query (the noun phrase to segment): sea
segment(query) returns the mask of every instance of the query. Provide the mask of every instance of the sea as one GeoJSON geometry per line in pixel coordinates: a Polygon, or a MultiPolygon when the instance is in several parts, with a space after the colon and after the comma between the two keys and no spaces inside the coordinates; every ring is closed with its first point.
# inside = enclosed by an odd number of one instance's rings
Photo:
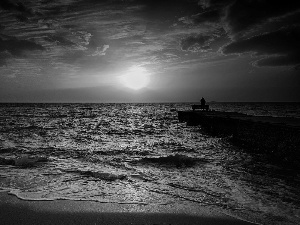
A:
{"type": "MultiPolygon", "coordinates": [[[[178,121],[177,110],[190,110],[192,103],[116,104],[25,104],[1,103],[0,111],[0,192],[7,192],[24,200],[52,200],[61,199],[94,201],[108,203],[146,205],[168,205],[177,204],[209,207],[233,216],[261,224],[300,224],[300,171],[271,161],[265,154],[233,145],[229,138],[212,136],[204,131],[200,126],[189,126],[178,121]]],[[[300,103],[224,103],[212,102],[209,107],[214,110],[239,112],[251,115],[300,118],[300,103]]]]}

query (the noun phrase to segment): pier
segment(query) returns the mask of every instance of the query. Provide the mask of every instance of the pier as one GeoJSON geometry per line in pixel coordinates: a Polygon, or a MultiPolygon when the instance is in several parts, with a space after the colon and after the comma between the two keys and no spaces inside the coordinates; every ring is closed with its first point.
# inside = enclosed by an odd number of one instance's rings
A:
{"type": "Polygon", "coordinates": [[[180,122],[185,122],[190,126],[200,125],[205,131],[214,136],[229,137],[235,143],[253,151],[264,152],[282,162],[294,163],[299,166],[300,158],[300,118],[282,117],[258,116],[254,116],[233,112],[211,111],[202,111],[192,110],[190,111],[178,111],[178,118],[180,122]]]}

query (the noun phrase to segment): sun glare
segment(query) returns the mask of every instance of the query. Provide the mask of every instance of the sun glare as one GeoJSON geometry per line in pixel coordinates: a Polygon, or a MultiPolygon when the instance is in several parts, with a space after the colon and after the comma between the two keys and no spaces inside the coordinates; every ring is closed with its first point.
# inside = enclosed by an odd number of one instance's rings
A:
{"type": "Polygon", "coordinates": [[[129,88],[136,90],[146,87],[149,83],[149,75],[148,71],[144,68],[139,66],[131,66],[126,73],[120,77],[120,80],[123,85],[129,88]]]}

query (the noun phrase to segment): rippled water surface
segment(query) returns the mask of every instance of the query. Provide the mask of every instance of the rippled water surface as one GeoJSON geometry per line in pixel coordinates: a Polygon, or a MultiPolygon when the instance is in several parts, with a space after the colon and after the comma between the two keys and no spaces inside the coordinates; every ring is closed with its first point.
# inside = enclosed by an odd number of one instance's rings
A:
{"type": "MultiPolygon", "coordinates": [[[[189,104],[0,104],[0,165],[0,189],[9,191],[23,199],[69,199],[138,204],[170,204],[175,203],[208,205],[228,213],[265,224],[300,224],[300,177],[299,172],[268,162],[267,156],[250,153],[229,143],[226,138],[213,137],[203,132],[200,126],[190,127],[178,122],[176,110],[189,108],[189,104]],[[27,160],[35,163],[26,164],[27,160]]],[[[252,105],[213,103],[213,108],[221,110],[232,110],[252,114],[263,114],[277,116],[283,115],[299,117],[300,104],[270,106],[260,104],[260,107],[252,105]]]]}

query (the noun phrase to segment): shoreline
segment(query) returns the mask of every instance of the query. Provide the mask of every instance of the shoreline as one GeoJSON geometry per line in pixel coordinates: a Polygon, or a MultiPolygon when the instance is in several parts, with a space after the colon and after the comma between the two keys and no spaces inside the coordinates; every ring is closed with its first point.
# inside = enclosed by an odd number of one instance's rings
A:
{"type": "Polygon", "coordinates": [[[254,225],[255,223],[248,222],[225,214],[205,206],[175,205],[143,205],[129,204],[107,203],[103,203],[88,201],[60,200],[43,201],[32,201],[22,200],[6,192],[0,192],[0,222],[2,225],[11,224],[73,224],[106,224],[114,225],[118,224],[149,225],[194,225],[199,224],[204,225],[208,224],[215,225],[221,224],[230,225],[254,225]]]}

